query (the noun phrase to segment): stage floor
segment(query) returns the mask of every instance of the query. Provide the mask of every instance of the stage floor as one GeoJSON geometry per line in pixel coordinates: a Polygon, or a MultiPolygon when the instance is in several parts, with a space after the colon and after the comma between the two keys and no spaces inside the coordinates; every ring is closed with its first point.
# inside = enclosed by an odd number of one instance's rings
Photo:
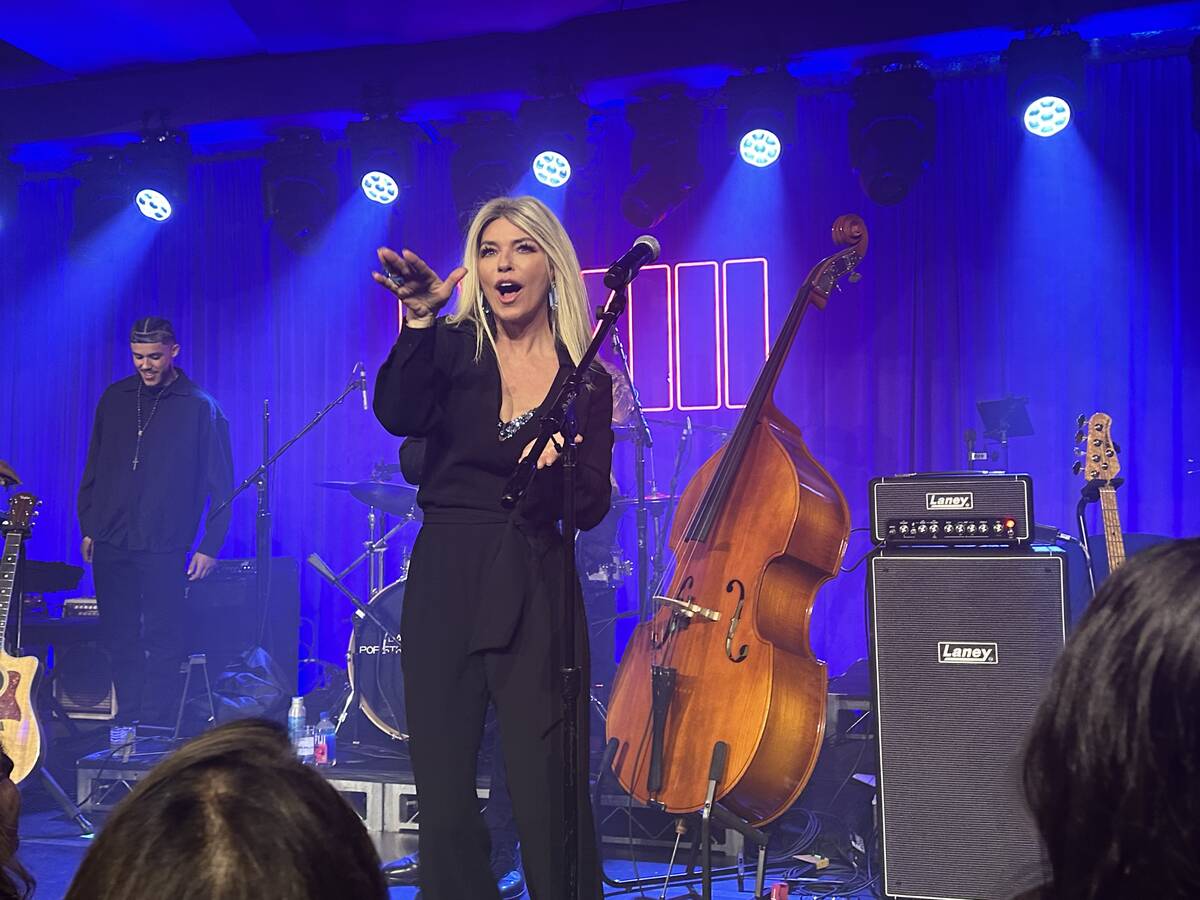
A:
{"type": "MultiPolygon", "coordinates": [[[[21,839],[20,858],[37,879],[36,897],[40,900],[58,900],[63,897],[91,841],[79,835],[78,828],[55,807],[30,809],[22,815],[20,827],[21,839]]],[[[383,859],[391,859],[410,851],[415,841],[413,836],[381,833],[373,833],[373,837],[383,859]]],[[[751,883],[747,882],[745,893],[738,893],[735,880],[715,882],[713,893],[714,900],[744,900],[751,896],[751,883]]],[[[612,879],[628,879],[634,876],[634,866],[630,861],[610,858],[605,861],[605,872],[612,879]]],[[[639,861],[637,868],[642,877],[663,872],[666,866],[659,862],[639,861]]],[[[830,887],[813,887],[808,891],[792,889],[791,898],[807,898],[815,894],[830,896],[830,887]]],[[[396,900],[409,900],[416,896],[416,888],[396,887],[390,890],[390,897],[396,900]]],[[[847,894],[834,890],[832,895],[847,900],[868,900],[875,895],[868,893],[847,894]]],[[[672,887],[668,893],[669,898],[687,897],[686,887],[672,887]]],[[[647,896],[659,897],[657,889],[647,892],[647,896]]],[[[768,875],[768,885],[780,878],[768,875]]],[[[625,893],[618,896],[634,897],[637,893],[625,893]]],[[[34,806],[45,807],[40,800],[34,806]]]]}

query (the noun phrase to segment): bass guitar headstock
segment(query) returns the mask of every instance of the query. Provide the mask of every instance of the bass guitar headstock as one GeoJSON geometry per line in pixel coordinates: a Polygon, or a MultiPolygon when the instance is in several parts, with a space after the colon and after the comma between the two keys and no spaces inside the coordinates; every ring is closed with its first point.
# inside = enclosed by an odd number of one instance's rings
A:
{"type": "Polygon", "coordinates": [[[1110,485],[1116,488],[1122,482],[1117,477],[1121,468],[1119,458],[1120,448],[1112,438],[1112,418],[1107,413],[1096,412],[1090,418],[1080,415],[1077,421],[1079,427],[1074,440],[1079,446],[1075,452],[1080,458],[1073,464],[1073,473],[1082,474],[1088,484],[1097,486],[1110,485]]]}

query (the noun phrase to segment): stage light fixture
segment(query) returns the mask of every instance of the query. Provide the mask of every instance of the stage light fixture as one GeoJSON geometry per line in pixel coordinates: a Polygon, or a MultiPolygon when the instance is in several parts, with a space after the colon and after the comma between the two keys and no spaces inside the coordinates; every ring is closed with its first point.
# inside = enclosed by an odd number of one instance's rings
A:
{"type": "Polygon", "coordinates": [[[510,115],[497,111],[471,111],[465,118],[447,129],[455,148],[451,160],[451,182],[454,205],[464,225],[482,204],[493,197],[510,194],[527,171],[531,155],[514,155],[513,148],[520,144],[516,124],[510,115]]]}
{"type": "Polygon", "coordinates": [[[935,105],[932,98],[933,80],[929,73],[914,57],[875,60],[853,83],[854,104],[849,113],[849,140],[851,164],[858,175],[862,189],[871,200],[881,205],[893,205],[902,201],[933,156],[936,127],[935,105]]]}
{"type": "Polygon", "coordinates": [[[1037,99],[1030,103],[1025,112],[1024,123],[1027,130],[1032,134],[1043,137],[1050,137],[1060,132],[1069,124],[1071,111],[1070,106],[1064,99],[1053,96],[1045,96],[1037,99]]]}
{"type": "Polygon", "coordinates": [[[399,195],[399,188],[395,179],[385,172],[373,170],[364,174],[360,181],[360,187],[367,198],[382,205],[388,205],[395,202],[399,195]]]}
{"type": "Polygon", "coordinates": [[[186,136],[164,127],[144,134],[141,141],[125,146],[124,153],[128,176],[132,182],[129,194],[141,214],[156,222],[166,221],[186,200],[189,170],[192,155],[186,136]]]}
{"type": "Polygon", "coordinates": [[[633,177],[621,200],[622,213],[629,222],[639,228],[648,229],[658,225],[673,210],[680,205],[701,177],[698,141],[700,114],[698,107],[677,87],[651,89],[626,107],[626,119],[634,133],[630,152],[633,177]]]}
{"type": "Polygon", "coordinates": [[[1067,127],[1073,115],[1079,111],[1084,91],[1087,44],[1078,34],[1069,32],[1012,41],[1003,56],[1006,67],[1007,99],[1010,114],[1021,119],[1027,131],[1040,137],[1051,137],[1067,127]]]}
{"type": "Polygon", "coordinates": [[[155,221],[162,222],[169,218],[172,213],[172,207],[167,197],[158,191],[150,188],[144,188],[136,193],[135,202],[139,211],[145,217],[155,221]]]}
{"type": "Polygon", "coordinates": [[[393,204],[410,182],[414,147],[423,137],[423,132],[415,124],[401,120],[393,113],[374,113],[347,125],[346,136],[350,146],[353,171],[366,198],[385,206],[393,204]]]}
{"type": "Polygon", "coordinates": [[[539,183],[555,188],[564,187],[573,174],[590,164],[592,153],[587,137],[592,111],[574,93],[564,92],[557,94],[525,101],[517,112],[517,128],[525,158],[531,160],[531,171],[539,183]]]}
{"type": "Polygon", "coordinates": [[[763,72],[734,76],[728,79],[720,94],[721,99],[727,106],[727,136],[731,146],[736,146],[742,161],[757,168],[766,168],[779,160],[784,145],[796,142],[795,111],[798,94],[798,82],[781,67],[763,72]]]}
{"type": "Polygon", "coordinates": [[[767,129],[758,129],[745,133],[739,145],[739,153],[742,160],[748,164],[758,168],[764,168],[773,164],[779,159],[781,151],[781,143],[779,138],[774,132],[767,129]]]}
{"type": "Polygon", "coordinates": [[[562,154],[552,150],[547,150],[538,154],[534,159],[532,165],[532,171],[538,182],[553,188],[563,187],[571,178],[571,168],[569,160],[562,154]]]}
{"type": "Polygon", "coordinates": [[[275,234],[285,245],[298,252],[303,252],[311,248],[321,227],[331,216],[336,206],[337,180],[333,168],[333,151],[325,145],[319,129],[304,127],[290,127],[279,130],[275,139],[264,148],[265,161],[262,172],[265,212],[275,234]]]}

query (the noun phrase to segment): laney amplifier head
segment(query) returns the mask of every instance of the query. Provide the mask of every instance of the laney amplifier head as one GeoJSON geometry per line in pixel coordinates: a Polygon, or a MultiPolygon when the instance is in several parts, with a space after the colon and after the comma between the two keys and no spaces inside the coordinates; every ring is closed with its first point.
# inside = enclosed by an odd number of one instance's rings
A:
{"type": "Polygon", "coordinates": [[[872,538],[878,543],[893,545],[1011,545],[1029,543],[1033,531],[1032,484],[1029,475],[994,473],[930,473],[880,477],[870,481],[871,519],[872,538]]]}

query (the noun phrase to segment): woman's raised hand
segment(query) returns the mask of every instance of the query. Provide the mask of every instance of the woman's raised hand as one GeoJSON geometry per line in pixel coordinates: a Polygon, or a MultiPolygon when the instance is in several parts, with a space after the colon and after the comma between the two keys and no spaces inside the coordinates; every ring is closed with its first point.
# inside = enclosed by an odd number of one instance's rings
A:
{"type": "Polygon", "coordinates": [[[404,250],[399,254],[389,248],[381,247],[376,251],[384,272],[372,272],[373,279],[393,293],[406,306],[406,321],[432,320],[440,309],[447,303],[457,285],[468,272],[462,267],[455,268],[444,280],[418,256],[410,250],[404,250]]]}

